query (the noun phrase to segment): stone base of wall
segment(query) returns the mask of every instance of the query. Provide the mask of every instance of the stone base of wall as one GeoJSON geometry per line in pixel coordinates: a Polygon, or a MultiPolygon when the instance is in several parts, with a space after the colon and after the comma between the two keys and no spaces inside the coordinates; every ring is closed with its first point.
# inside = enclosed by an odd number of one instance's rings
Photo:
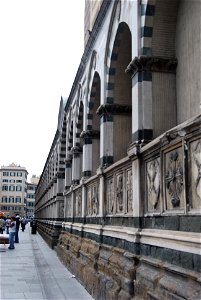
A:
{"type": "Polygon", "coordinates": [[[39,233],[50,247],[53,249],[57,245],[59,237],[61,230],[62,229],[57,229],[53,227],[47,227],[47,225],[43,225],[42,223],[38,223],[37,221],[37,230],[39,233]]]}
{"type": "Polygon", "coordinates": [[[184,269],[150,257],[138,256],[119,248],[106,245],[66,232],[61,232],[56,250],[60,259],[66,266],[77,278],[94,298],[100,300],[129,300],[141,300],[145,299],[154,300],[182,300],[186,299],[191,300],[196,300],[201,299],[201,295],[200,274],[196,272],[190,271],[184,269]]]}

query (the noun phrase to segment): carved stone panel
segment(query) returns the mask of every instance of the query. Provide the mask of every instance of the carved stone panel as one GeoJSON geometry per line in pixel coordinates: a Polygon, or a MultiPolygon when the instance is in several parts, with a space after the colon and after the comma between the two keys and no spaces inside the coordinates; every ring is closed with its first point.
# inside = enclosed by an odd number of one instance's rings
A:
{"type": "Polygon", "coordinates": [[[66,199],[66,217],[71,217],[72,215],[72,207],[71,194],[67,196],[66,199]]]}
{"type": "Polygon", "coordinates": [[[184,209],[185,202],[184,199],[184,178],[183,161],[184,157],[183,156],[183,152],[182,148],[178,148],[176,149],[166,153],[165,156],[165,168],[164,172],[165,188],[165,208],[168,210],[179,210],[184,209]]]}
{"type": "Polygon", "coordinates": [[[75,196],[75,203],[76,201],[75,208],[75,216],[77,217],[81,217],[82,213],[82,192],[81,188],[77,190],[76,189],[75,196]]]}
{"type": "Polygon", "coordinates": [[[98,182],[94,182],[94,183],[88,186],[87,189],[87,215],[90,216],[95,216],[99,215],[99,187],[98,182]]]}
{"type": "Polygon", "coordinates": [[[133,210],[133,199],[132,178],[132,171],[131,167],[127,168],[125,167],[115,172],[115,170],[106,180],[106,214],[113,215],[128,214],[132,214],[133,210]]]}
{"type": "Polygon", "coordinates": [[[59,218],[64,218],[64,202],[62,201],[63,202],[59,202],[59,218]]]}
{"type": "Polygon", "coordinates": [[[133,211],[133,190],[132,185],[133,187],[132,182],[132,169],[128,169],[130,170],[127,170],[126,175],[126,213],[132,213],[133,211]]]}
{"type": "Polygon", "coordinates": [[[190,144],[190,157],[191,159],[190,174],[191,196],[191,208],[194,209],[201,209],[201,139],[198,140],[191,143],[190,144]]]}
{"type": "Polygon", "coordinates": [[[116,192],[115,190],[116,194],[116,211],[117,213],[121,213],[124,212],[124,208],[123,191],[124,186],[123,177],[123,172],[119,174],[116,177],[116,192]]]}
{"type": "Polygon", "coordinates": [[[115,212],[115,207],[114,190],[114,180],[113,176],[107,179],[106,188],[107,186],[106,193],[107,204],[106,206],[107,214],[114,214],[115,212]]]}
{"type": "Polygon", "coordinates": [[[148,212],[152,212],[157,211],[160,209],[160,158],[157,158],[146,163],[146,175],[145,173],[146,180],[146,184],[147,190],[146,194],[147,198],[147,206],[148,212]]]}

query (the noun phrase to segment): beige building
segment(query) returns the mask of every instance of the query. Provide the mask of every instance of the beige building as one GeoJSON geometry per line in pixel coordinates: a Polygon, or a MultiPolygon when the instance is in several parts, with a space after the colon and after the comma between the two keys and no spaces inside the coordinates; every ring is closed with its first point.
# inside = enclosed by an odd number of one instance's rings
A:
{"type": "Polygon", "coordinates": [[[27,181],[27,177],[28,173],[25,167],[22,167],[13,163],[8,166],[2,166],[0,170],[0,210],[4,212],[6,215],[10,215],[18,213],[23,216],[26,212],[27,187],[26,183],[27,181]]]}
{"type": "Polygon", "coordinates": [[[39,181],[39,177],[38,177],[35,175],[34,174],[30,180],[32,182],[28,183],[27,181],[27,193],[26,210],[26,215],[27,217],[31,217],[34,216],[34,212],[35,198],[35,193],[37,186],[37,185],[39,181]]]}

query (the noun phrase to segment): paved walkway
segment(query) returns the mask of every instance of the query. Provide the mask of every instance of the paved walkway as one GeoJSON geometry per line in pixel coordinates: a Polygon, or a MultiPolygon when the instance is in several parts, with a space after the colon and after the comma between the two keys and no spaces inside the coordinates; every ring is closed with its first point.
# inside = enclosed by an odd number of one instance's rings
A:
{"type": "Polygon", "coordinates": [[[44,299],[49,300],[91,300],[93,299],[84,288],[59,260],[54,250],[49,247],[39,234],[31,234],[31,229],[28,224],[24,232],[20,231],[19,234],[20,243],[15,245],[15,250],[8,250],[8,245],[6,245],[6,251],[4,251],[4,245],[0,245],[0,300],[6,300],[10,299],[15,300],[21,300],[25,299],[32,300],[40,300],[44,299]]]}

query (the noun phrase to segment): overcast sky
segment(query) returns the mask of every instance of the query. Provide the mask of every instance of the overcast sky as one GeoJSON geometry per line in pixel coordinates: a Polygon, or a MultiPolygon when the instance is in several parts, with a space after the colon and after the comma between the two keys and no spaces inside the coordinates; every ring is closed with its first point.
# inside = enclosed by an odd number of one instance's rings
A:
{"type": "Polygon", "coordinates": [[[0,0],[0,130],[1,134],[0,151],[0,166],[7,166],[13,162],[26,168],[29,173],[29,179],[33,174],[39,176],[42,172],[47,157],[56,131],[61,96],[68,97],[84,50],[84,0],[0,0]]]}

